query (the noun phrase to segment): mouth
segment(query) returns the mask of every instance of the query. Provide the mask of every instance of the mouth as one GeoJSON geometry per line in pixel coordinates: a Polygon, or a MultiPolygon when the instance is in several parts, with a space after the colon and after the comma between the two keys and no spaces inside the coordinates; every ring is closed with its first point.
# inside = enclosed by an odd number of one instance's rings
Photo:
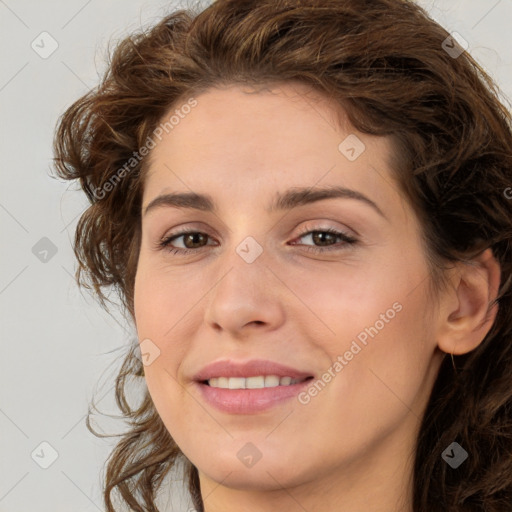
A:
{"type": "Polygon", "coordinates": [[[279,406],[284,405],[294,398],[307,387],[314,377],[310,376],[303,378],[292,378],[288,376],[279,377],[275,375],[260,375],[249,377],[213,377],[207,380],[199,381],[195,383],[198,389],[200,398],[208,405],[223,413],[231,415],[253,415],[266,412],[274,409],[279,410],[279,406]]]}
{"type": "Polygon", "coordinates": [[[266,375],[256,375],[258,376],[244,377],[229,377],[223,376],[217,377],[213,377],[207,380],[200,381],[200,383],[208,386],[214,388],[235,390],[246,389],[257,389],[272,388],[284,386],[287,387],[313,379],[313,376],[309,376],[304,378],[294,378],[290,376],[266,375]]]}
{"type": "Polygon", "coordinates": [[[314,377],[312,373],[304,371],[269,360],[257,359],[246,361],[238,361],[231,359],[223,359],[211,363],[198,372],[192,379],[200,397],[207,404],[225,413],[232,414],[256,414],[275,408],[296,396],[305,388],[314,377]]]}

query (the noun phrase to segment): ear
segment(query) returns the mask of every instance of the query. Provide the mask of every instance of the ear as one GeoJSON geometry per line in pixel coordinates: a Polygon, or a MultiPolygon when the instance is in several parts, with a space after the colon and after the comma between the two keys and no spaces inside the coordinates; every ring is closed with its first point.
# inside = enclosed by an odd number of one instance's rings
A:
{"type": "Polygon", "coordinates": [[[489,247],[481,255],[470,262],[458,264],[452,278],[453,286],[441,302],[440,317],[440,324],[437,333],[437,345],[443,352],[458,355],[467,353],[475,349],[483,340],[493,325],[498,309],[497,303],[490,308],[491,302],[495,300],[499,291],[500,279],[500,266],[493,255],[492,251],[489,247]]]}

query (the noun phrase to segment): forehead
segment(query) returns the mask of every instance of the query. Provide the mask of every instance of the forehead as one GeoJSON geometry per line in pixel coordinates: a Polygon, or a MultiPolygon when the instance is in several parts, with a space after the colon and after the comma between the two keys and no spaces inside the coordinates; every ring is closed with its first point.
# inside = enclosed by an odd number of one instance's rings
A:
{"type": "MultiPolygon", "coordinates": [[[[279,132],[279,140],[283,141],[309,138],[316,145],[317,131],[332,132],[337,130],[340,123],[349,131],[348,123],[339,105],[305,84],[292,82],[257,87],[238,85],[232,85],[207,89],[194,97],[195,106],[178,117],[174,116],[173,126],[162,135],[170,144],[188,143],[193,131],[194,139],[201,142],[201,146],[195,145],[196,150],[203,148],[213,141],[218,144],[220,139],[230,137],[226,142],[231,146],[231,152],[235,152],[240,141],[247,145],[249,138],[254,140],[255,144],[265,142],[265,147],[260,149],[271,149],[275,140],[275,132],[279,132]]],[[[191,98],[183,98],[173,106],[163,120],[164,123],[174,112],[178,113],[191,98]]],[[[157,146],[153,152],[157,156],[165,143],[157,146]]]]}
{"type": "MultiPolygon", "coordinates": [[[[391,179],[389,165],[391,146],[389,139],[358,133],[344,117],[339,106],[304,84],[286,83],[264,88],[237,86],[210,89],[194,97],[196,105],[180,116],[178,123],[162,135],[152,152],[146,177],[145,196],[152,196],[165,189],[208,193],[223,187],[227,200],[249,189],[254,193],[275,191],[289,186],[312,187],[316,184],[324,186],[343,186],[363,190],[377,202],[386,194],[385,186],[397,188],[391,179]],[[346,152],[348,144],[354,146],[357,158],[346,152]]],[[[164,120],[181,108],[178,103],[164,116],[164,120]]]]}

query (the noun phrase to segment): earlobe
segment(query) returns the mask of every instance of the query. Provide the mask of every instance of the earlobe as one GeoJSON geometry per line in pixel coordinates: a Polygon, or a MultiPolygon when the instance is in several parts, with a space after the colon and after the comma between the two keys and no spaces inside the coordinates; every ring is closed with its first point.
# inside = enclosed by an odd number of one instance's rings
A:
{"type": "Polygon", "coordinates": [[[500,282],[500,266],[489,247],[478,257],[468,263],[460,263],[452,281],[453,285],[442,303],[439,329],[437,335],[437,344],[442,351],[454,355],[459,355],[467,353],[475,349],[483,340],[491,328],[495,320],[498,308],[497,304],[492,304],[498,294],[500,282]]]}

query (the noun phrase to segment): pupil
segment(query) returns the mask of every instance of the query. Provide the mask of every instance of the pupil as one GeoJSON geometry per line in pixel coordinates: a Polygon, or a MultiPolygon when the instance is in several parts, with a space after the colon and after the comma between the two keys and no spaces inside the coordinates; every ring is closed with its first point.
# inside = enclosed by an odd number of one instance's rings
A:
{"type": "Polygon", "coordinates": [[[325,238],[333,237],[334,235],[333,233],[325,232],[315,232],[313,235],[313,239],[315,243],[319,240],[321,244],[326,241],[325,238]]]}
{"type": "MultiPolygon", "coordinates": [[[[199,243],[197,239],[202,237],[203,235],[200,233],[192,233],[186,236],[185,240],[190,239],[194,240],[193,241],[192,243],[194,244],[199,243]]],[[[188,244],[185,243],[185,244],[188,248],[188,244]]]]}

